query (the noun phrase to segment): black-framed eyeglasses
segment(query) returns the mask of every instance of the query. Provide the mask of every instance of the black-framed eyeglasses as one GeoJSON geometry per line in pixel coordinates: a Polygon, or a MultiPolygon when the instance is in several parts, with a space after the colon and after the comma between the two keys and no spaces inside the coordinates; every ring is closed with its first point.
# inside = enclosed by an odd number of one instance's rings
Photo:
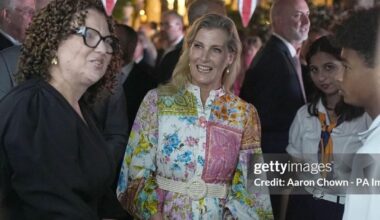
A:
{"type": "Polygon", "coordinates": [[[111,54],[113,54],[117,52],[118,48],[118,39],[115,37],[110,35],[106,36],[103,37],[98,31],[92,28],[84,26],[82,26],[75,29],[75,33],[82,36],[85,45],[91,48],[96,48],[103,39],[106,49],[106,53],[111,54]]]}

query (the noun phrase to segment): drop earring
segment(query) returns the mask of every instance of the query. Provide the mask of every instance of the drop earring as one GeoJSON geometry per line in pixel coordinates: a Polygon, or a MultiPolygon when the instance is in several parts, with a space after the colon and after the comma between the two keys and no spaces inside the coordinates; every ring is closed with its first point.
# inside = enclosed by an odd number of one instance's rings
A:
{"type": "Polygon", "coordinates": [[[52,65],[57,65],[58,63],[58,58],[56,57],[54,57],[51,62],[52,65]]]}
{"type": "Polygon", "coordinates": [[[230,72],[230,68],[228,67],[226,71],[226,74],[229,74],[230,72]]]}

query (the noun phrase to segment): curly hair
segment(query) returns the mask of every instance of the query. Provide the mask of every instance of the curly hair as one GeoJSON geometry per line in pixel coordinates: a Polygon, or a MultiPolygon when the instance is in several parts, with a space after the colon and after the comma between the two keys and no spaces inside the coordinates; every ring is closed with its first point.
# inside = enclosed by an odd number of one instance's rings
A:
{"type": "Polygon", "coordinates": [[[368,67],[374,67],[375,63],[376,49],[378,34],[379,23],[380,13],[380,7],[378,6],[368,9],[363,9],[356,11],[351,12],[352,14],[345,19],[342,23],[337,25],[336,30],[336,36],[338,45],[343,48],[347,48],[355,50],[358,54],[362,56],[368,67]]]}
{"type": "Polygon", "coordinates": [[[241,66],[241,57],[242,47],[237,30],[233,21],[229,18],[225,16],[217,14],[207,14],[199,18],[198,18],[190,28],[185,38],[183,47],[183,51],[175,68],[173,72],[173,76],[170,81],[166,84],[160,86],[159,89],[162,94],[170,95],[175,93],[186,85],[186,83],[191,82],[191,77],[189,63],[189,58],[190,48],[198,33],[200,29],[220,29],[226,32],[228,37],[227,40],[227,44],[228,52],[235,54],[234,59],[232,63],[229,68],[230,71],[229,74],[224,73],[222,77],[222,82],[225,89],[229,92],[240,70],[241,66]]]}
{"type": "MultiPolygon", "coordinates": [[[[73,34],[74,22],[76,26],[84,25],[87,13],[87,9],[94,9],[104,14],[106,16],[111,35],[114,33],[114,24],[112,18],[107,16],[100,0],[53,0],[34,17],[32,22],[27,30],[19,62],[19,69],[16,78],[19,83],[32,78],[41,78],[47,81],[51,79],[49,69],[51,65],[51,61],[56,55],[59,44],[73,34]]],[[[120,64],[120,56],[117,52],[112,57],[104,77],[88,89],[86,95],[92,103],[96,100],[104,89],[111,92],[114,86],[115,76],[118,73],[120,64]]]]}

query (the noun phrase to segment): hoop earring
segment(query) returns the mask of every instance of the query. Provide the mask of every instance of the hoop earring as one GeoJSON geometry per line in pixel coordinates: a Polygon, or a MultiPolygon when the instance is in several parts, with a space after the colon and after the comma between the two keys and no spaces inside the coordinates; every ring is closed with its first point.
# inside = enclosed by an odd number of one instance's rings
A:
{"type": "Polygon", "coordinates": [[[53,65],[57,65],[58,63],[58,59],[59,58],[55,57],[51,60],[51,64],[53,65]]]}

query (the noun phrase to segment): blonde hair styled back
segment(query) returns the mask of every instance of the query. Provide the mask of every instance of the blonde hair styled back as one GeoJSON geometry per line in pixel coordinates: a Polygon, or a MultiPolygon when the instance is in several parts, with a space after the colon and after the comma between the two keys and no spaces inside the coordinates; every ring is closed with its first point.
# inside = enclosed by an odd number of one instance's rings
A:
{"type": "Polygon", "coordinates": [[[173,72],[173,75],[170,81],[166,84],[159,86],[159,93],[165,95],[172,95],[176,93],[181,89],[185,87],[188,82],[191,82],[191,77],[189,63],[190,63],[189,58],[190,48],[194,40],[200,29],[219,29],[225,31],[227,34],[227,43],[228,52],[234,54],[233,62],[224,71],[222,78],[222,83],[225,89],[229,92],[241,68],[240,60],[242,48],[238,33],[233,21],[229,18],[225,16],[217,14],[207,14],[197,19],[189,29],[185,37],[182,54],[173,72]],[[228,68],[229,73],[226,72],[228,68]]]}

